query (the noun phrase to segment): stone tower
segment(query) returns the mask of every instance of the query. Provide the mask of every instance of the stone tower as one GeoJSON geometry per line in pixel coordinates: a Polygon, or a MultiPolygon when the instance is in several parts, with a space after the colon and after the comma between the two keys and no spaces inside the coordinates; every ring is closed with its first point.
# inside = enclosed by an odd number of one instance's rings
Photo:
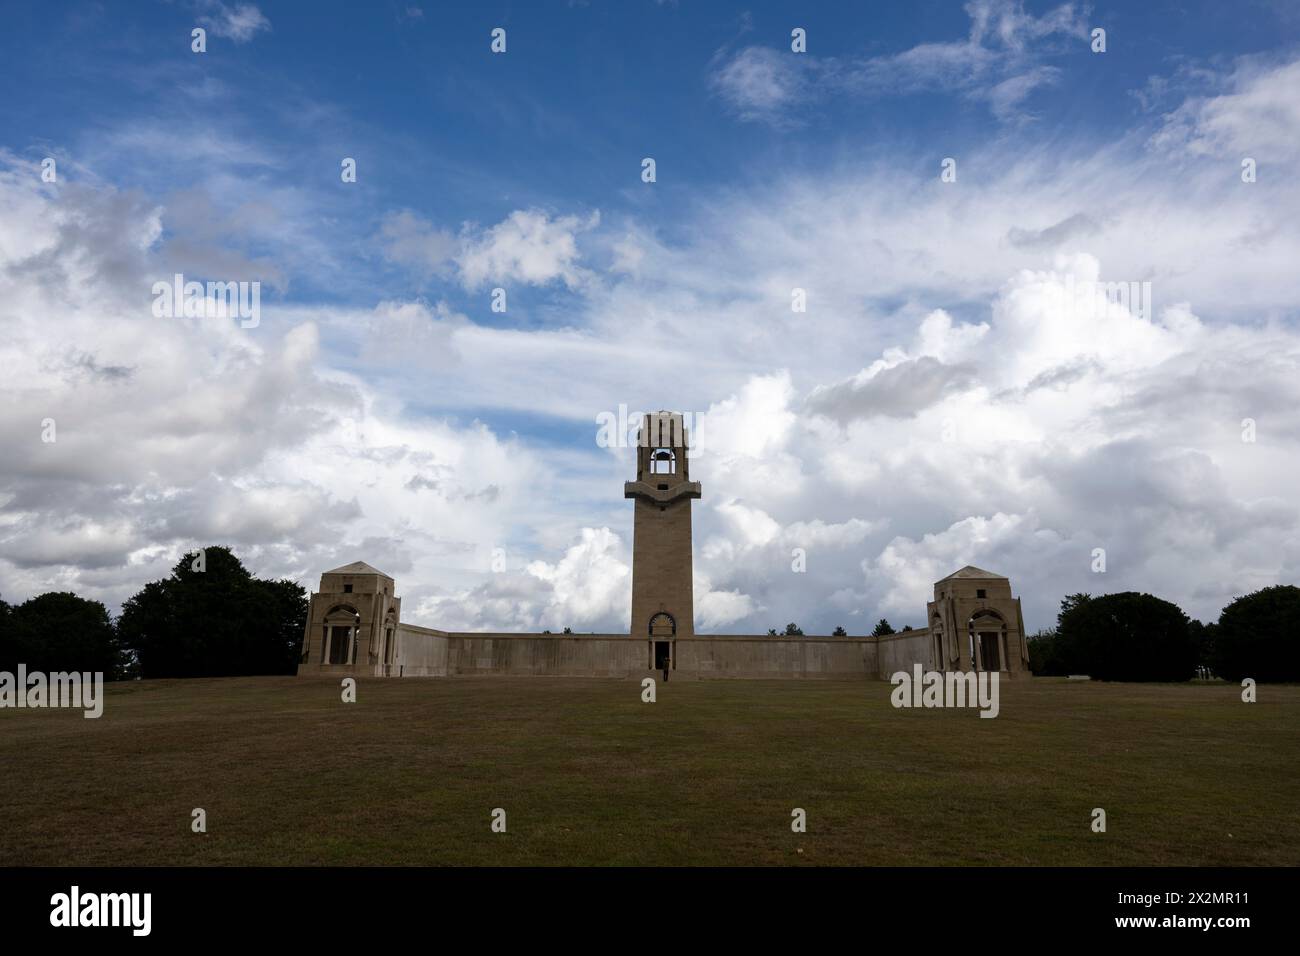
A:
{"type": "Polygon", "coordinates": [[[630,636],[648,641],[651,666],[657,670],[675,662],[674,641],[693,637],[693,564],[691,522],[691,500],[701,498],[701,484],[689,480],[687,436],[681,414],[661,411],[644,416],[638,440],[636,481],[625,482],[624,497],[634,499],[633,581],[630,636]]]}
{"type": "Polygon", "coordinates": [[[384,674],[393,662],[401,599],[395,596],[393,578],[366,563],[360,561],[322,573],[319,593],[311,594],[299,674],[323,672],[335,673],[384,674]]]}

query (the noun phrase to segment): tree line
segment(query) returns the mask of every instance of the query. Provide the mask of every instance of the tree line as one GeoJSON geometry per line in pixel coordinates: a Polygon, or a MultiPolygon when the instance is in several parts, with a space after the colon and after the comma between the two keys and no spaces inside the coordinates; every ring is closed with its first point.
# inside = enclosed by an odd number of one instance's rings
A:
{"type": "Polygon", "coordinates": [[[214,546],[184,555],[167,578],[151,582],[123,604],[121,615],[114,620],[101,602],[86,599],[69,592],[50,592],[12,606],[0,600],[0,671],[13,672],[21,662],[31,671],[101,671],[107,680],[290,674],[296,671],[308,608],[306,590],[292,580],[266,580],[253,577],[228,547],[214,546]]]}
{"type": "MultiPolygon", "coordinates": [[[[775,628],[770,628],[767,636],[805,636],[803,631],[797,624],[792,622],[786,625],[784,629],[779,631],[775,628]]],[[[879,637],[898,633],[889,623],[887,619],[882,618],[875,626],[871,636],[879,637]]],[[[836,637],[845,637],[849,635],[843,626],[836,626],[831,636],[836,637]]],[[[909,625],[903,625],[902,632],[909,632],[914,629],[909,625]]]]}
{"type": "Polygon", "coordinates": [[[1095,597],[1085,593],[1068,595],[1062,600],[1056,627],[1029,637],[1030,669],[1038,676],[1088,675],[1096,679],[1116,681],[1187,681],[1201,668],[1225,680],[1236,682],[1248,677],[1261,682],[1300,681],[1300,587],[1278,584],[1235,599],[1222,610],[1218,621],[1206,624],[1189,618],[1177,605],[1146,593],[1126,592],[1095,597]]]}

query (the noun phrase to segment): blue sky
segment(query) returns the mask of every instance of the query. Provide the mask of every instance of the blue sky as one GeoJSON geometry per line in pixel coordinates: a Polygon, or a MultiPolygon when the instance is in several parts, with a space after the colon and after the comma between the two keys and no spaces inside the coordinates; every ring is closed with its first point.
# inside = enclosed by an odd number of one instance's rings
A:
{"type": "Polygon", "coordinates": [[[1236,592],[1296,577],[1295,515],[1284,490],[1300,433],[1293,418],[1296,301],[1297,10],[1292,4],[822,3],[245,4],[198,2],[47,4],[9,10],[0,44],[0,188],[11,439],[30,441],[29,420],[63,416],[65,438],[5,466],[0,591],[17,597],[64,585],[114,604],[205,539],[233,542],[258,570],[312,582],[325,567],[363,558],[395,575],[419,623],[447,626],[618,628],[626,610],[631,516],[618,491],[630,459],[593,441],[599,413],[670,406],[718,421],[716,448],[701,452],[696,548],[701,630],[756,631],[796,618],[808,629],[867,628],[881,615],[917,624],[929,582],[968,562],[1011,575],[1038,627],[1067,591],[1153,590],[1208,618],[1236,592]],[[192,279],[261,281],[264,313],[256,330],[149,324],[147,288],[177,270],[192,279]],[[1153,314],[1062,315],[1060,289],[1087,279],[1152,283],[1153,314]],[[818,550],[806,577],[789,572],[791,548],[818,550]],[[1242,419],[1265,421],[1263,441],[1242,452],[1242,419]],[[1098,546],[1116,555],[1102,580],[1089,561],[1098,546]],[[957,158],[958,182],[939,181],[942,158],[957,158]],[[808,53],[790,51],[792,28],[807,30],[808,53]],[[507,30],[507,53],[489,52],[493,28],[507,30]],[[58,161],[58,183],[39,181],[44,158],[58,161]],[[357,159],[357,183],[340,181],[342,158],[357,159]],[[190,52],[193,27],[207,29],[207,52],[190,52]],[[512,556],[507,573],[489,571],[494,550],[512,556]],[[807,290],[808,312],[791,312],[793,288],[807,290]],[[657,182],[641,182],[642,158],[655,158],[657,182]],[[1089,49],[1092,28],[1106,29],[1106,52],[1089,49]],[[508,292],[506,313],[489,308],[494,287],[508,292]],[[1241,181],[1243,158],[1257,162],[1258,180],[1241,181]]]}
{"type": "MultiPolygon", "coordinates": [[[[997,122],[988,109],[935,83],[901,94],[833,92],[789,110],[794,125],[784,128],[727,117],[711,80],[727,56],[751,46],[786,51],[792,24],[808,30],[811,60],[863,61],[888,58],[927,43],[960,42],[968,37],[972,20],[960,3],[852,4],[533,3],[512,5],[283,3],[264,6],[265,24],[243,41],[216,35],[202,57],[189,50],[189,29],[221,15],[218,5],[201,3],[47,4],[15,9],[1,44],[8,93],[0,109],[10,148],[35,157],[50,145],[95,158],[95,173],[120,186],[143,186],[152,191],[201,187],[221,173],[237,174],[268,190],[291,188],[306,195],[297,226],[314,232],[335,256],[351,259],[387,210],[406,207],[437,223],[496,222],[517,208],[535,206],[649,218],[663,237],[674,238],[698,197],[818,170],[945,157],[999,139],[1061,144],[1104,139],[1157,123],[1134,95],[1153,76],[1273,48],[1300,20],[1287,4],[1259,2],[1231,6],[1172,3],[1092,5],[1079,21],[1106,26],[1108,53],[1096,57],[1078,37],[1056,35],[1029,59],[1059,73],[1030,94],[1016,123],[997,122]],[[178,143],[201,128],[231,147],[217,162],[178,143]],[[336,165],[344,155],[357,158],[362,172],[354,189],[342,189],[336,165]],[[662,173],[654,191],[641,188],[639,162],[653,155],[662,173]],[[499,26],[509,31],[506,55],[489,53],[489,32],[499,26]]],[[[351,261],[346,284],[331,269],[295,271],[288,298],[364,302],[375,292],[456,295],[455,283],[417,283],[362,257],[351,261]]],[[[1044,14],[1058,5],[1030,3],[1025,10],[1044,14]]]]}

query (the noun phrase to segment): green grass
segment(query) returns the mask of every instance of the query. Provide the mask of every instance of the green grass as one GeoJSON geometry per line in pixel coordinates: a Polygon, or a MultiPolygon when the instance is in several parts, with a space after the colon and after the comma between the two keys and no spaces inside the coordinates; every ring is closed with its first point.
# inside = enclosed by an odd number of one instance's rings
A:
{"type": "Polygon", "coordinates": [[[1051,680],[1003,684],[1000,717],[980,720],[975,711],[894,710],[887,683],[727,681],[660,684],[657,704],[643,704],[635,681],[544,679],[361,680],[356,704],[341,704],[338,682],[290,678],[134,682],[108,688],[104,717],[86,721],[78,711],[0,710],[0,858],[6,865],[341,864],[781,864],[1294,865],[1300,862],[1300,686],[1261,686],[1259,704],[1243,704],[1233,686],[1073,684],[1051,680]],[[207,809],[208,833],[191,833],[191,809],[207,809]],[[490,811],[507,810],[508,833],[490,833],[490,811]],[[1108,833],[1090,832],[1092,808],[1108,811],[1108,833]],[[793,807],[807,810],[808,833],[789,830],[793,807]]]}

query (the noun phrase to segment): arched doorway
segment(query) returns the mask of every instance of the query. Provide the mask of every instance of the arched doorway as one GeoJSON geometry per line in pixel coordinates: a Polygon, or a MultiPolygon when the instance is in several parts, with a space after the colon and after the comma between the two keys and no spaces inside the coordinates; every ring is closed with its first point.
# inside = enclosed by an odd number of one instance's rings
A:
{"type": "Polygon", "coordinates": [[[653,670],[666,672],[671,665],[672,655],[672,642],[675,637],[675,620],[670,614],[661,611],[651,617],[648,628],[651,645],[651,666],[653,670]]]}

